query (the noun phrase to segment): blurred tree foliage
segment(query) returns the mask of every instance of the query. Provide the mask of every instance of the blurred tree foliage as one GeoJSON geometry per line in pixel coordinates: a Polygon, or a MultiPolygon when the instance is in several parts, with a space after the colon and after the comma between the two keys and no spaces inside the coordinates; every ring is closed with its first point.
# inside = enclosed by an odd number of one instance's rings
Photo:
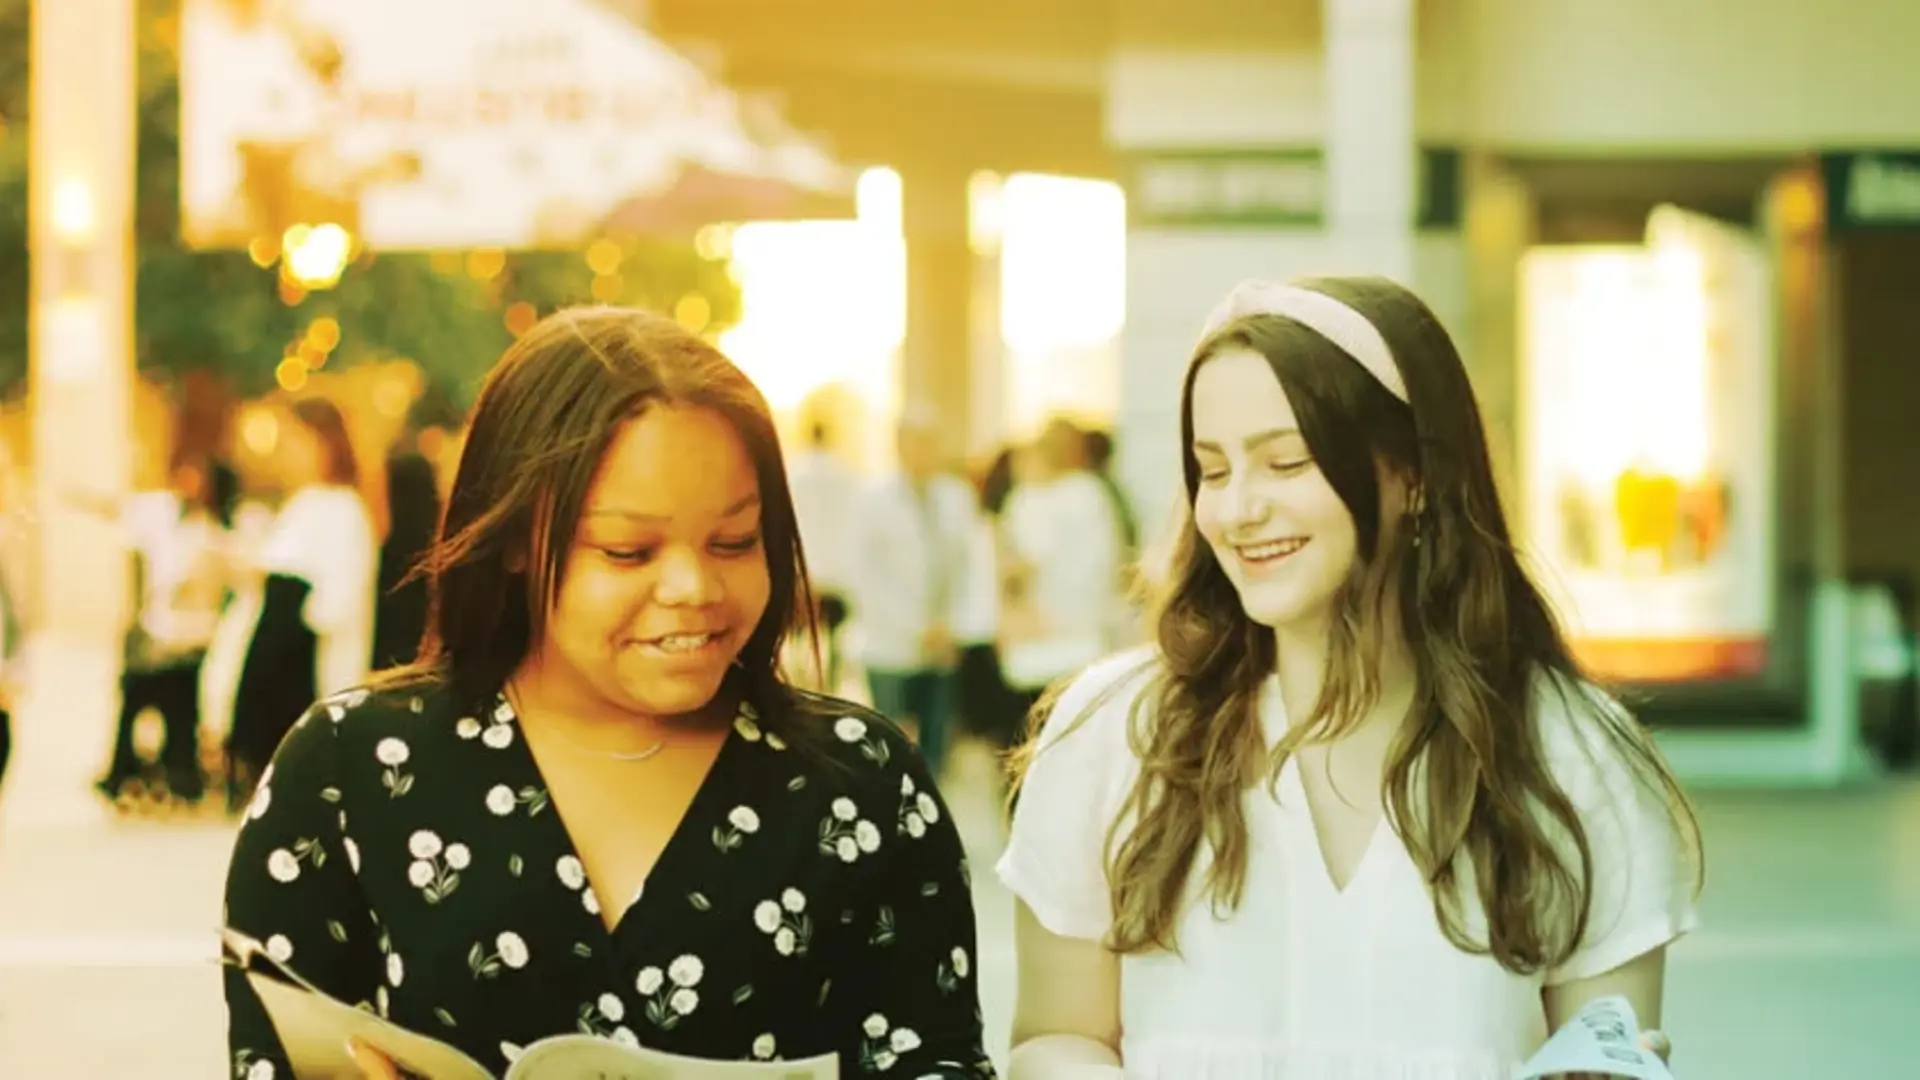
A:
{"type": "MultiPolygon", "coordinates": [[[[140,0],[136,338],[141,369],[162,378],[197,367],[215,370],[243,395],[267,390],[286,348],[309,323],[323,314],[339,321],[338,363],[407,356],[421,366],[434,393],[464,404],[486,369],[512,339],[503,314],[514,303],[529,303],[540,313],[593,299],[595,274],[579,251],[511,252],[489,277],[475,277],[465,257],[401,253],[364,254],[333,289],[312,292],[291,305],[282,299],[276,271],[259,267],[245,251],[190,252],[180,242],[177,40],[179,0],[140,0]]],[[[0,0],[0,231],[0,394],[21,390],[27,373],[27,164],[29,0],[0,0]]],[[[738,318],[739,293],[723,262],[702,258],[689,239],[622,238],[616,290],[602,282],[602,295],[615,302],[669,311],[689,293],[704,298],[715,330],[738,318]]]]}

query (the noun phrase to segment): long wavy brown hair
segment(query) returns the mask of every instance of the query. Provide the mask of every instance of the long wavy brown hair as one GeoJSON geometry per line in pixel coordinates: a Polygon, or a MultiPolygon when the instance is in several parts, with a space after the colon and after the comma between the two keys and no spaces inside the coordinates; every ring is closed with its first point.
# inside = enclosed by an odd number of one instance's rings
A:
{"type": "Polygon", "coordinates": [[[813,633],[805,560],[777,430],[764,398],[748,377],[713,346],[666,318],[642,311],[604,307],[562,310],[539,322],[509,348],[489,373],[479,393],[437,538],[413,572],[427,580],[430,598],[427,626],[415,663],[383,674],[380,684],[436,683],[446,686],[462,707],[481,707],[500,690],[542,639],[595,475],[609,446],[624,426],[654,406],[681,405],[711,410],[728,421],[754,465],[761,503],[761,530],[771,585],[768,606],[728,676],[731,689],[759,707],[763,724],[805,747],[818,732],[809,719],[828,707],[788,687],[779,668],[783,644],[793,633],[813,633]]]}
{"type": "MultiPolygon", "coordinates": [[[[1275,670],[1274,634],[1247,617],[1234,587],[1187,514],[1178,525],[1154,601],[1158,671],[1134,704],[1129,738],[1142,769],[1107,840],[1114,920],[1107,945],[1121,954],[1171,950],[1202,846],[1212,854],[1199,894],[1219,912],[1237,908],[1244,891],[1250,845],[1241,800],[1252,785],[1275,782],[1286,759],[1304,746],[1338,740],[1376,701],[1380,619],[1393,612],[1415,665],[1413,705],[1390,750],[1383,780],[1385,814],[1430,888],[1438,924],[1452,944],[1522,974],[1564,963],[1584,936],[1592,901],[1594,866],[1585,826],[1552,771],[1534,714],[1544,678],[1563,695],[1581,695],[1584,677],[1543,596],[1521,566],[1501,507],[1479,412],[1458,351],[1433,313],[1412,292],[1380,278],[1325,278],[1296,282],[1355,308],[1380,329],[1402,374],[1410,402],[1402,402],[1323,336],[1287,318],[1256,314],[1229,321],[1199,345],[1187,367],[1181,400],[1183,474],[1189,510],[1199,489],[1200,469],[1192,450],[1194,378],[1201,366],[1225,350],[1246,349],[1265,356],[1288,397],[1317,466],[1354,518],[1356,564],[1338,595],[1324,688],[1310,717],[1269,747],[1255,711],[1261,685],[1275,670]],[[1423,493],[1414,516],[1385,521],[1381,476],[1402,477],[1423,493]],[[1465,891],[1470,881],[1488,918],[1485,939],[1468,934],[1465,891]]],[[[1632,717],[1582,700],[1566,704],[1650,786],[1663,794],[1694,853],[1699,851],[1697,825],[1676,780],[1632,717]]],[[[1019,771],[1039,745],[1032,740],[1014,760],[1019,771]]],[[[1036,726],[1052,708],[1045,699],[1033,710],[1036,726]]]]}

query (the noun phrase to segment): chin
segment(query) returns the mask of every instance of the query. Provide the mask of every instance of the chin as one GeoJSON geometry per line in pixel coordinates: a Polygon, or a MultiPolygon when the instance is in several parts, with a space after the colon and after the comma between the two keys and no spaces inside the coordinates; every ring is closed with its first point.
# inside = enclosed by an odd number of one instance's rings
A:
{"type": "Polygon", "coordinates": [[[632,673],[625,673],[619,684],[620,692],[634,710],[652,716],[673,716],[696,712],[704,708],[718,696],[723,685],[725,668],[711,674],[663,673],[635,678],[632,673]]]}
{"type": "Polygon", "coordinates": [[[1240,590],[1240,598],[1244,613],[1254,623],[1275,630],[1325,621],[1330,609],[1329,600],[1299,596],[1295,590],[1256,588],[1240,590]]]}

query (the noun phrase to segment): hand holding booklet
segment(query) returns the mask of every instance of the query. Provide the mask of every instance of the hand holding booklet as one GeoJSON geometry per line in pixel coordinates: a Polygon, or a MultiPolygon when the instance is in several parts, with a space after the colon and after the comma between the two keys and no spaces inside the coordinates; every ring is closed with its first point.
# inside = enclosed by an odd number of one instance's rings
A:
{"type": "Polygon", "coordinates": [[[1641,1032],[1632,1005],[1622,996],[1608,996],[1591,1001],[1553,1035],[1515,1074],[1515,1080],[1534,1080],[1569,1075],[1584,1075],[1628,1078],[1632,1080],[1674,1080],[1662,1058],[1640,1045],[1641,1032]]]}
{"type": "Polygon", "coordinates": [[[270,1016],[298,1080],[360,1080],[361,1074],[348,1055],[347,1042],[354,1039],[386,1056],[408,1077],[418,1080],[838,1080],[838,1058],[833,1055],[788,1062],[723,1061],[692,1058],[622,1044],[592,1035],[565,1033],[533,1042],[500,1077],[457,1049],[327,995],[284,964],[269,957],[259,942],[230,930],[221,934],[228,963],[240,967],[270,1016]]]}

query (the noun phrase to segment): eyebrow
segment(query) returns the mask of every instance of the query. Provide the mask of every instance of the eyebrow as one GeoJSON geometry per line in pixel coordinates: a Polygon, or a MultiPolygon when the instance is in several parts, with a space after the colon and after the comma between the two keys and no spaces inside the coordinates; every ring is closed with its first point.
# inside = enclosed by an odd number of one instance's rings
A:
{"type": "MultiPolygon", "coordinates": [[[[1272,429],[1252,435],[1243,440],[1243,446],[1249,451],[1257,449],[1264,445],[1289,436],[1300,437],[1301,433],[1297,427],[1272,429]]],[[[1204,451],[1218,454],[1224,451],[1218,443],[1208,440],[1196,440],[1192,448],[1197,452],[1204,451]]]]}
{"type": "MultiPolygon", "coordinates": [[[[662,523],[672,520],[668,515],[651,514],[618,507],[602,507],[589,510],[586,516],[590,518],[615,517],[643,523],[662,523]]],[[[720,516],[724,518],[732,517],[749,509],[758,507],[761,501],[758,493],[751,493],[737,500],[721,512],[720,516]]]]}

